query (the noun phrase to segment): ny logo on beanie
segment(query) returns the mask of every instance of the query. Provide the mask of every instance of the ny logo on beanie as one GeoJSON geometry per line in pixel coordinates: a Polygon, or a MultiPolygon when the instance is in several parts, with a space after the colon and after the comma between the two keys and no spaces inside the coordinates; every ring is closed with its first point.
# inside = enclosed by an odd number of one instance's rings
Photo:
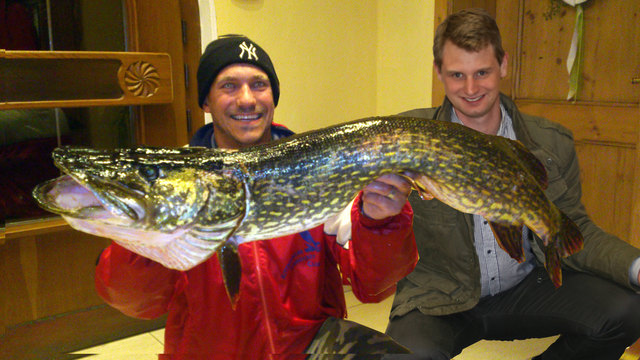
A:
{"type": "Polygon", "coordinates": [[[279,82],[273,65],[269,56],[260,46],[250,39],[245,36],[239,35],[222,35],[207,46],[201,57],[197,72],[198,94],[199,105],[202,107],[210,90],[212,85],[219,73],[227,66],[238,63],[245,63],[257,66],[266,73],[269,78],[273,96],[274,105],[277,105],[279,97],[279,82]]]}
{"type": "Polygon", "coordinates": [[[245,52],[246,50],[247,56],[247,60],[251,60],[253,58],[258,61],[258,58],[256,54],[256,47],[251,43],[250,42],[248,47],[246,43],[246,42],[243,41],[239,46],[241,50],[240,56],[238,57],[242,59],[245,52]]]}

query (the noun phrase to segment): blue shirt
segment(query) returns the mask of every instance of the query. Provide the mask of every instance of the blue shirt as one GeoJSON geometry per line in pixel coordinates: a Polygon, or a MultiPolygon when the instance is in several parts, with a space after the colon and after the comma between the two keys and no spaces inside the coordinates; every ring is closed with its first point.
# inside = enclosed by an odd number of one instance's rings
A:
{"type": "MultiPolygon", "coordinates": [[[[494,295],[507,290],[518,284],[535,268],[534,255],[527,237],[529,229],[523,226],[523,248],[525,257],[525,261],[521,263],[515,260],[498,245],[492,230],[487,220],[479,215],[474,215],[474,242],[477,255],[479,259],[481,279],[481,296],[494,295]]],[[[511,119],[506,110],[501,106],[502,120],[497,135],[515,140],[516,138],[511,119]]],[[[453,109],[452,114],[452,122],[462,124],[462,123],[453,109]]]]}

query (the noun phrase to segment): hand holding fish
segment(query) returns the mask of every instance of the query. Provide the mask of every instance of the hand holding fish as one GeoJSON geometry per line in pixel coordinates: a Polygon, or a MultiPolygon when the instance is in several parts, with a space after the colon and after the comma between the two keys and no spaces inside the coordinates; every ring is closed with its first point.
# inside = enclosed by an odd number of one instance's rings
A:
{"type": "Polygon", "coordinates": [[[369,184],[363,189],[362,204],[362,212],[368,217],[374,219],[379,220],[399,214],[406,202],[411,191],[411,184],[404,178],[399,175],[393,174],[387,174],[378,178],[369,184]]]}

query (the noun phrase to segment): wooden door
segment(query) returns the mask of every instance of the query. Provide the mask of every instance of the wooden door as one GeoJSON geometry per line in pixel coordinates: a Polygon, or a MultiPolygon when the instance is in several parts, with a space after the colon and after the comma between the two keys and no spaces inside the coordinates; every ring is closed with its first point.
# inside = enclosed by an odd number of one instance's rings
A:
{"type": "Polygon", "coordinates": [[[569,88],[566,59],[570,46],[575,20],[576,9],[560,4],[556,14],[550,15],[550,3],[545,1],[498,1],[497,20],[502,29],[509,29],[510,35],[505,42],[507,51],[513,55],[510,90],[522,111],[549,118],[564,125],[573,131],[580,163],[583,188],[583,201],[594,221],[608,231],[640,247],[640,233],[631,231],[637,221],[632,215],[632,209],[637,206],[638,196],[634,197],[634,188],[640,185],[635,176],[635,166],[638,153],[638,104],[640,89],[631,84],[632,75],[640,66],[640,25],[636,19],[640,9],[640,3],[635,0],[620,0],[613,2],[593,0],[584,3],[584,54],[582,88],[575,101],[566,101],[569,88]]]}
{"type": "MultiPolygon", "coordinates": [[[[165,323],[163,318],[150,321],[130,318],[103,303],[95,291],[93,277],[97,257],[110,241],[73,230],[59,218],[41,219],[22,223],[8,224],[4,229],[0,224],[0,359],[49,359],[74,356],[61,354],[161,327],[165,323]]],[[[137,106],[138,143],[167,146],[181,146],[186,144],[191,135],[204,121],[202,111],[198,108],[195,76],[200,50],[200,40],[198,6],[196,0],[169,0],[161,2],[148,0],[122,0],[126,7],[127,51],[163,53],[170,55],[172,68],[173,102],[160,104],[137,106]]],[[[69,104],[56,103],[55,107],[69,104]]],[[[89,102],[83,106],[96,105],[89,102]]]]}
{"type": "MultiPolygon", "coordinates": [[[[570,47],[577,11],[560,0],[496,0],[492,1],[437,1],[436,6],[436,22],[452,11],[474,6],[484,7],[495,16],[503,37],[503,44],[509,55],[509,74],[503,83],[502,91],[514,99],[522,112],[545,117],[562,124],[573,132],[580,164],[583,190],[583,202],[594,221],[604,229],[635,245],[640,247],[640,182],[636,166],[640,164],[638,153],[639,135],[638,115],[639,111],[640,87],[631,84],[631,79],[640,69],[640,24],[637,17],[640,12],[640,2],[633,0],[604,1],[590,0],[584,3],[584,54],[582,87],[575,101],[566,100],[569,88],[566,60],[570,47]]],[[[442,100],[442,85],[434,82],[434,105],[442,100]]]]}

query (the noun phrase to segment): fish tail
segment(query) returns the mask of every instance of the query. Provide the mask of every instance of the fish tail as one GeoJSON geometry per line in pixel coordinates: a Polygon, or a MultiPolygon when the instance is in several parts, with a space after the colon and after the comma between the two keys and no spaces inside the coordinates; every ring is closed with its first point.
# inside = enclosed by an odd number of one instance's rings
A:
{"type": "Polygon", "coordinates": [[[562,253],[563,258],[569,256],[579,251],[583,248],[583,237],[580,230],[576,224],[565,214],[561,212],[561,227],[559,233],[556,235],[560,237],[560,241],[562,253]]]}
{"type": "Polygon", "coordinates": [[[545,268],[552,282],[556,288],[560,287],[562,284],[562,279],[561,260],[558,248],[552,244],[551,244],[545,248],[545,268]]]}

